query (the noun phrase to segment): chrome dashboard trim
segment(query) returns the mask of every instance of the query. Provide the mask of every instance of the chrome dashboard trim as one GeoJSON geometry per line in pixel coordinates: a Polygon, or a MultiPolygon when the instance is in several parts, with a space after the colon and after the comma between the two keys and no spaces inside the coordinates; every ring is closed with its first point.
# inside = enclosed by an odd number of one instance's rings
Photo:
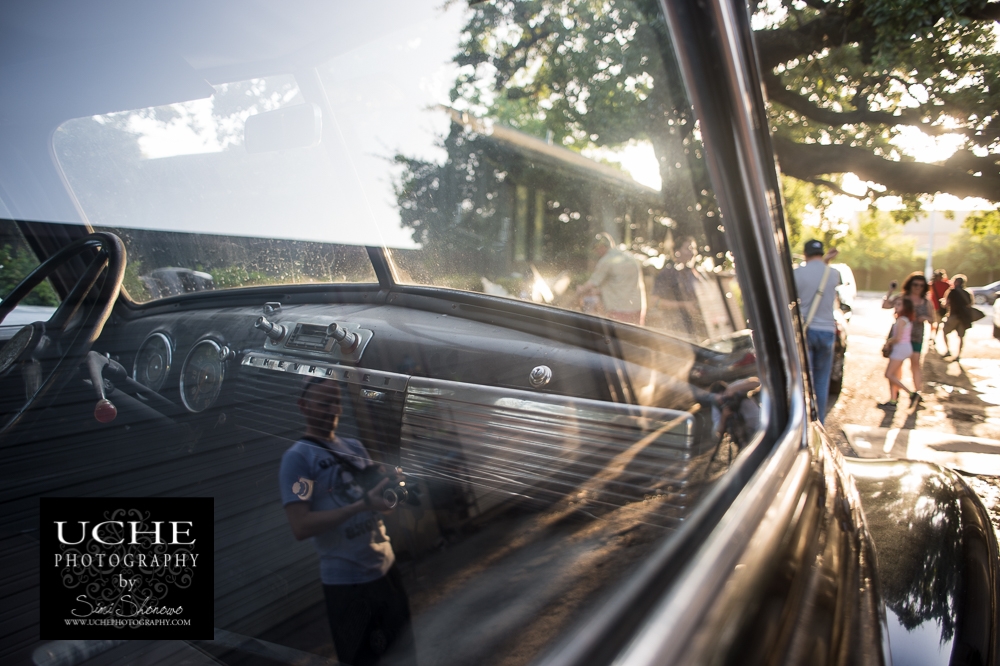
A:
{"type": "Polygon", "coordinates": [[[336,380],[382,390],[405,391],[410,378],[406,375],[339,365],[339,364],[276,354],[270,351],[259,351],[251,350],[243,353],[240,365],[264,370],[336,380]]]}
{"type": "Polygon", "coordinates": [[[479,513],[486,512],[513,498],[544,502],[571,500],[598,510],[653,498],[663,505],[659,513],[664,527],[672,527],[681,522],[703,487],[701,474],[709,467],[713,449],[695,448],[695,417],[691,412],[643,407],[520,390],[414,377],[410,379],[403,407],[400,447],[400,464],[414,477],[465,482],[473,492],[479,513]]]}

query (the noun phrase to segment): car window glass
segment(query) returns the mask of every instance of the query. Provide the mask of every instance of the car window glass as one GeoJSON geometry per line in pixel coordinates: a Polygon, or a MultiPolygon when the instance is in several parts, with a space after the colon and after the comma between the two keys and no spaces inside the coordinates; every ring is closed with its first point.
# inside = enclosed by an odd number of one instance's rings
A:
{"type": "MultiPolygon", "coordinates": [[[[405,0],[388,9],[359,9],[362,19],[332,23],[327,40],[279,63],[292,72],[212,84],[204,99],[80,118],[63,123],[52,138],[55,154],[78,206],[92,227],[117,233],[129,249],[124,289],[151,307],[122,308],[101,342],[143,389],[141,407],[163,405],[172,423],[146,422],[120,436],[136,453],[95,463],[107,478],[136,478],[127,466],[138,457],[154,478],[149,493],[214,496],[217,510],[215,626],[238,635],[329,657],[340,628],[367,620],[371,607],[331,602],[324,585],[343,583],[339,546],[368,543],[408,596],[416,651],[421,664],[531,663],[593,613],[676,534],[739,457],[763,437],[762,364],[743,307],[739,260],[708,176],[704,146],[660,6],[653,2],[405,0]],[[405,473],[408,493],[397,510],[383,515],[366,509],[336,534],[295,540],[286,507],[315,489],[314,511],[362,502],[361,480],[304,436],[318,412],[351,452],[405,473]],[[321,136],[253,145],[253,118],[314,108],[322,122],[321,136]],[[307,286],[214,301],[210,292],[156,306],[157,299],[222,289],[290,284],[307,286]],[[382,250],[397,284],[381,290],[370,257],[382,250]],[[309,284],[366,283],[341,302],[309,284]],[[303,398],[315,390],[330,398],[321,411],[303,398]]],[[[343,640],[338,648],[407,650],[406,641],[375,634],[343,640]]],[[[227,663],[239,661],[220,644],[205,648],[227,663]]],[[[377,578],[366,568],[351,584],[377,578]]]]}

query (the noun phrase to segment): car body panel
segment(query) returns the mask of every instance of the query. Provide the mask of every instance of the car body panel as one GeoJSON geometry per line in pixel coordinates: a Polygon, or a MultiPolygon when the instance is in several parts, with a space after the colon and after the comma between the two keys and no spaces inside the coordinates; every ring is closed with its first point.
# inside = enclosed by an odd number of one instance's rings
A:
{"type": "Polygon", "coordinates": [[[911,664],[988,663],[998,641],[996,613],[1000,603],[1000,586],[996,574],[997,547],[992,522],[980,499],[958,473],[929,463],[903,460],[864,461],[851,458],[845,467],[855,480],[878,557],[878,573],[887,614],[893,662],[911,664]]]}

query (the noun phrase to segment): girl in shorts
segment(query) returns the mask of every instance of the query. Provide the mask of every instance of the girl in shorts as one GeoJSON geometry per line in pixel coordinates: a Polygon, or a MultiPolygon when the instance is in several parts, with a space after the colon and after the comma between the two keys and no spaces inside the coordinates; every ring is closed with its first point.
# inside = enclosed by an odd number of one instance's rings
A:
{"type": "Polygon", "coordinates": [[[909,297],[904,297],[897,300],[895,308],[895,315],[896,319],[889,342],[893,345],[884,377],[889,381],[890,398],[887,402],[879,403],[879,407],[889,409],[896,409],[899,391],[909,393],[911,404],[920,398],[916,391],[912,391],[901,381],[902,367],[903,362],[910,357],[913,352],[913,346],[911,340],[913,324],[915,317],[913,302],[909,297]]]}
{"type": "Polygon", "coordinates": [[[932,323],[935,319],[935,312],[933,302],[927,297],[930,287],[923,273],[917,271],[910,274],[903,283],[901,294],[893,295],[893,289],[895,282],[891,285],[889,291],[883,299],[882,305],[883,309],[895,308],[902,299],[906,298],[911,301],[915,315],[911,319],[912,326],[911,339],[912,349],[910,357],[910,367],[915,393],[912,398],[919,400],[923,384],[922,364],[921,358],[925,334],[925,323],[932,323]]]}

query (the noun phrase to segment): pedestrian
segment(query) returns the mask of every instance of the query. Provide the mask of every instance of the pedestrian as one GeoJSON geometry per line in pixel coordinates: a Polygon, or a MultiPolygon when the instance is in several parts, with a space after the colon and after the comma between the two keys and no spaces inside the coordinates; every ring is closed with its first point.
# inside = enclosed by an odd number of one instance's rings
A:
{"type": "Polygon", "coordinates": [[[936,345],[938,331],[941,331],[943,336],[943,320],[946,315],[947,310],[943,300],[947,291],[952,285],[945,270],[941,269],[937,269],[933,273],[930,285],[932,301],[937,316],[932,324],[931,333],[931,342],[936,345]]]}
{"type": "Polygon", "coordinates": [[[645,322],[646,305],[645,288],[640,265],[631,255],[618,249],[611,235],[605,232],[597,235],[594,244],[594,251],[599,258],[590,279],[577,289],[578,296],[585,298],[589,295],[600,294],[605,313],[611,319],[642,326],[645,322]]]}
{"type": "Polygon", "coordinates": [[[820,422],[825,420],[836,333],[836,323],[833,310],[835,302],[836,288],[841,282],[840,272],[831,269],[829,263],[839,252],[834,248],[824,255],[824,246],[821,241],[813,239],[806,242],[804,246],[806,261],[795,269],[794,277],[800,301],[800,313],[805,307],[806,319],[807,356],[809,364],[820,422]]]}
{"type": "Polygon", "coordinates": [[[915,318],[911,318],[912,327],[912,351],[910,357],[910,366],[915,395],[915,399],[919,400],[920,392],[923,387],[921,358],[925,334],[925,323],[933,322],[935,317],[935,310],[932,303],[927,297],[929,286],[923,273],[916,271],[908,276],[904,283],[900,294],[893,296],[896,284],[895,280],[891,283],[889,289],[882,302],[882,309],[894,309],[901,298],[907,298],[912,302],[915,318]]]}
{"type": "Polygon", "coordinates": [[[909,393],[911,404],[919,400],[919,395],[915,390],[911,392],[901,380],[903,362],[912,356],[912,330],[915,313],[912,301],[905,296],[896,300],[895,309],[896,320],[887,344],[891,344],[891,349],[885,375],[889,383],[890,399],[877,405],[881,408],[888,409],[896,409],[898,402],[898,395],[900,390],[909,393]]]}
{"type": "Polygon", "coordinates": [[[964,287],[967,278],[962,274],[953,277],[953,287],[949,289],[944,298],[947,306],[947,316],[944,326],[944,334],[946,349],[946,358],[951,357],[950,346],[948,339],[949,332],[957,332],[959,340],[958,352],[952,360],[959,361],[963,350],[965,332],[972,326],[973,308],[973,299],[971,295],[964,287]]]}

